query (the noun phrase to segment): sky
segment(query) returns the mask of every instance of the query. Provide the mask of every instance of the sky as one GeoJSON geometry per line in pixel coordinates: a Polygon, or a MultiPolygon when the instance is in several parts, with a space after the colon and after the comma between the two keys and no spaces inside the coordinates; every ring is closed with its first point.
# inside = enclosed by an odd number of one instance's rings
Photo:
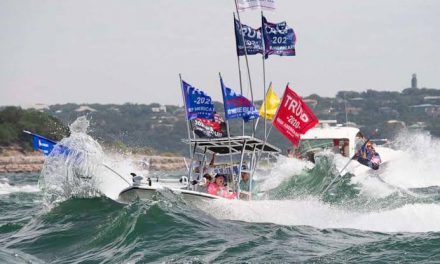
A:
{"type": "MultiPolygon", "coordinates": [[[[216,101],[222,100],[218,74],[222,74],[225,84],[236,91],[240,90],[233,23],[234,1],[230,0],[148,0],[90,0],[0,0],[0,105],[20,105],[70,103],[141,103],[182,104],[179,75],[187,82],[209,94],[216,101]]],[[[287,82],[301,97],[315,93],[324,96],[333,96],[340,90],[365,91],[369,89],[393,91],[400,91],[410,86],[411,75],[417,72],[419,87],[440,88],[440,1],[434,0],[276,0],[276,11],[263,13],[271,23],[285,21],[295,30],[297,36],[296,57],[271,56],[265,63],[267,83],[271,81],[276,92],[281,95],[287,82]]],[[[261,56],[250,56],[249,60],[254,98],[258,100],[263,98],[263,73],[261,56]]],[[[261,22],[259,10],[240,13],[242,23],[257,28],[261,22]]],[[[250,96],[247,80],[244,84],[244,95],[250,96]]],[[[242,73],[246,74],[244,58],[240,58],[242,73]]]]}

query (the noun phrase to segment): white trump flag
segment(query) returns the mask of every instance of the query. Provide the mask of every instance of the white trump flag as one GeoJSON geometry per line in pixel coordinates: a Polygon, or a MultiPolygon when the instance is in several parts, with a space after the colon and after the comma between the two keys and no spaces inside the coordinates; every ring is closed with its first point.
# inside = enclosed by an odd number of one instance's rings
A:
{"type": "Polygon", "coordinates": [[[274,11],[275,9],[275,0],[236,0],[238,9],[240,11],[244,11],[248,10],[259,9],[269,11],[274,11]]]}

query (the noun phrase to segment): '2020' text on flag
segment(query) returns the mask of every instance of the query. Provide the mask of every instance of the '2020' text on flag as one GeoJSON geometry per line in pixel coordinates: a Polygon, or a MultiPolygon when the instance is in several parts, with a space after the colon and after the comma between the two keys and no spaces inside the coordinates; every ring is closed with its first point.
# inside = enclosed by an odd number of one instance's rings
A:
{"type": "Polygon", "coordinates": [[[274,23],[268,22],[264,16],[262,18],[263,29],[262,27],[262,32],[265,45],[265,55],[266,59],[269,55],[290,56],[295,56],[296,54],[295,46],[296,42],[296,36],[293,28],[289,27],[286,22],[274,23]]]}
{"type": "Polygon", "coordinates": [[[204,92],[194,87],[182,80],[182,87],[183,91],[187,115],[187,120],[192,120],[198,118],[203,118],[212,119],[214,116],[214,106],[210,96],[209,96],[204,92]]]}

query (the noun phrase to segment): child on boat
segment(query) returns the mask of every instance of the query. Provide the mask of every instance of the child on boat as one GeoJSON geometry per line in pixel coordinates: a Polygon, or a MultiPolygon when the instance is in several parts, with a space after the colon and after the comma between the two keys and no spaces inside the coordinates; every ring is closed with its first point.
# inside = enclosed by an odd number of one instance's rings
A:
{"type": "Polygon", "coordinates": [[[232,193],[229,192],[225,184],[226,179],[225,175],[220,174],[216,174],[214,182],[209,183],[208,188],[208,193],[214,195],[220,196],[224,198],[230,199],[234,199],[236,197],[236,193],[232,192],[232,193]]]}

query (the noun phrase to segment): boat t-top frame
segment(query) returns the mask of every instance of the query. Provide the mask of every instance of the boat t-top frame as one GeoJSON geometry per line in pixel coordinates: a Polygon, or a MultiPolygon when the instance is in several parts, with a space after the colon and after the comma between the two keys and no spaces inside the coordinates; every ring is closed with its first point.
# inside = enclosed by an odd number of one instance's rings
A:
{"type": "MultiPolygon", "coordinates": [[[[228,163],[214,165],[214,167],[229,167],[228,171],[232,177],[234,191],[240,192],[239,186],[241,173],[244,163],[248,164],[248,169],[247,169],[251,176],[250,183],[252,183],[252,178],[257,167],[257,164],[262,155],[276,155],[280,153],[280,149],[260,139],[249,136],[233,136],[235,137],[230,137],[210,139],[205,139],[201,138],[188,140],[182,140],[186,143],[189,144],[192,150],[191,161],[188,171],[188,177],[190,182],[200,180],[203,176],[207,161],[207,155],[213,155],[226,157],[229,156],[230,158],[228,163]],[[199,162],[199,173],[194,172],[194,162],[199,162]],[[249,159],[245,161],[245,156],[249,159]]],[[[188,189],[195,188],[188,184],[188,189]]]]}

